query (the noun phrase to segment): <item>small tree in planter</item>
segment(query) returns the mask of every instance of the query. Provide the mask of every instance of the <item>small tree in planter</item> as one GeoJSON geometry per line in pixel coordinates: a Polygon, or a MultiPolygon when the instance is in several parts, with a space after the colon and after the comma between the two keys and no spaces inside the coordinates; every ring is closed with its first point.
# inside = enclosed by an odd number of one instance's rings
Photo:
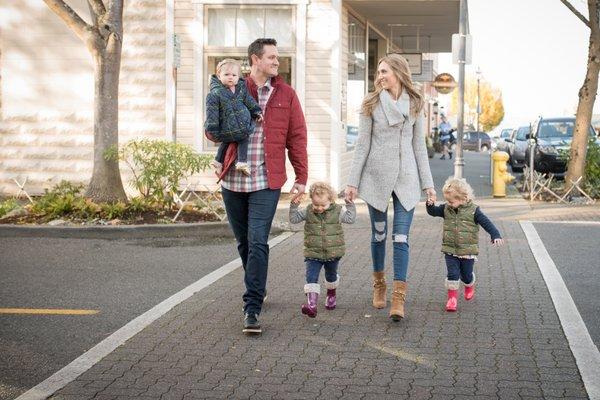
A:
{"type": "Polygon", "coordinates": [[[197,154],[190,146],[159,140],[142,139],[128,142],[118,151],[108,156],[112,158],[117,157],[129,167],[133,176],[132,184],[147,201],[171,208],[174,203],[173,194],[178,190],[178,186],[181,181],[190,177],[194,174],[203,171],[208,167],[212,156],[197,154]]]}

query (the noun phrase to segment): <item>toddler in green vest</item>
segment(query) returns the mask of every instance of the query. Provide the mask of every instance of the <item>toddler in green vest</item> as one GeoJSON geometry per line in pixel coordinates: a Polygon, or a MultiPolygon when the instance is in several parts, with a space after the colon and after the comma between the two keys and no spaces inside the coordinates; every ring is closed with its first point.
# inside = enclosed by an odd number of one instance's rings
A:
{"type": "Polygon", "coordinates": [[[426,208],[429,215],[440,217],[444,217],[442,251],[445,255],[447,271],[446,287],[448,291],[446,310],[452,312],[457,310],[458,292],[460,281],[465,285],[464,298],[469,301],[474,297],[475,289],[475,276],[473,268],[478,252],[479,225],[490,235],[492,244],[499,247],[504,243],[499,231],[491,221],[473,201],[473,191],[470,185],[464,179],[448,178],[443,188],[443,193],[446,203],[437,206],[430,199],[426,203],[426,208]]]}
{"type": "Polygon", "coordinates": [[[327,296],[325,306],[329,311],[336,307],[336,289],[339,283],[338,267],[339,261],[345,252],[345,244],[342,223],[353,224],[356,218],[356,209],[354,203],[346,202],[344,211],[342,206],[335,203],[336,195],[332,187],[324,182],[315,182],[310,186],[309,193],[311,204],[304,209],[299,209],[299,200],[290,204],[289,217],[291,223],[299,223],[305,220],[304,233],[304,254],[306,269],[306,282],[304,289],[307,298],[307,302],[301,306],[302,313],[312,318],[316,317],[318,297],[320,292],[319,278],[321,267],[325,269],[325,284],[327,291],[327,296]]]}

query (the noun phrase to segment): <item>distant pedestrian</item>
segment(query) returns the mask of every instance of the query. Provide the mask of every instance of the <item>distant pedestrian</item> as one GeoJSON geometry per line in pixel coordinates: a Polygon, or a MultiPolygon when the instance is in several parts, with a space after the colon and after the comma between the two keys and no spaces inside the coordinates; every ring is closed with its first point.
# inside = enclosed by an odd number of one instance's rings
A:
{"type": "Polygon", "coordinates": [[[241,65],[236,59],[225,59],[217,64],[216,75],[211,76],[210,90],[206,99],[206,113],[205,130],[212,135],[214,139],[221,142],[218,148],[215,159],[212,164],[218,177],[221,174],[226,150],[230,142],[237,142],[237,156],[235,168],[246,175],[251,175],[247,160],[249,137],[254,131],[255,127],[252,118],[262,123],[262,112],[261,108],[248,91],[245,80],[241,76],[241,65]]]}
{"type": "Polygon", "coordinates": [[[447,154],[451,160],[452,156],[452,151],[450,151],[450,148],[453,137],[452,132],[452,127],[450,123],[449,123],[444,115],[441,116],[442,121],[439,126],[439,136],[440,142],[442,146],[442,151],[443,153],[440,159],[445,159],[447,154]]]}
{"type": "Polygon", "coordinates": [[[447,311],[452,312],[457,310],[458,292],[461,280],[464,285],[464,297],[467,301],[474,298],[476,277],[473,270],[478,250],[479,225],[491,236],[491,243],[495,246],[503,246],[503,240],[497,228],[473,201],[473,190],[465,179],[449,178],[442,189],[446,203],[436,206],[434,200],[428,200],[425,205],[429,215],[440,217],[444,218],[443,231],[442,251],[445,255],[447,270],[446,288],[448,296],[446,306],[447,311]]]}
{"type": "Polygon", "coordinates": [[[431,199],[435,200],[436,195],[430,169],[425,138],[425,119],[423,111],[424,99],[412,80],[408,62],[400,54],[389,54],[378,61],[374,91],[365,96],[359,116],[359,133],[354,154],[352,169],[345,190],[346,200],[353,201],[357,196],[367,202],[371,221],[371,249],[373,277],[373,306],[380,309],[386,307],[385,255],[388,230],[387,214],[390,198],[393,202],[393,222],[392,227],[393,249],[393,290],[389,317],[397,322],[404,317],[405,299],[408,287],[406,282],[409,263],[409,233],[415,209],[423,191],[431,199]]]}
{"type": "Polygon", "coordinates": [[[327,292],[325,307],[328,311],[336,308],[336,292],[339,282],[338,266],[341,258],[345,252],[345,243],[342,223],[353,224],[356,218],[356,206],[347,200],[344,211],[342,206],[335,203],[336,195],[332,187],[324,182],[315,182],[310,186],[309,193],[311,204],[304,209],[299,209],[299,200],[291,201],[289,215],[290,222],[295,224],[305,221],[304,232],[304,254],[306,270],[306,283],[303,288],[307,298],[307,302],[301,306],[302,313],[312,318],[316,317],[318,298],[320,292],[319,277],[322,266],[325,271],[325,285],[327,292]]]}

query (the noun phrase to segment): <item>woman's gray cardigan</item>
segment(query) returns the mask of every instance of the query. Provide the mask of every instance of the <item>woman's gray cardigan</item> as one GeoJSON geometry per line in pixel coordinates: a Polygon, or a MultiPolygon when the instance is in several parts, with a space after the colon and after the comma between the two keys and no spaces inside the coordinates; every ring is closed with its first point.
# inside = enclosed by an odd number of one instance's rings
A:
{"type": "Polygon", "coordinates": [[[403,91],[397,104],[385,89],[379,94],[380,101],[375,107],[371,117],[359,114],[359,133],[354,155],[352,169],[347,184],[358,188],[358,196],[376,209],[382,211],[386,210],[393,191],[407,211],[413,209],[419,201],[422,189],[434,187],[430,170],[425,139],[425,123],[423,114],[417,117],[410,115],[410,98],[406,91],[403,91]]]}

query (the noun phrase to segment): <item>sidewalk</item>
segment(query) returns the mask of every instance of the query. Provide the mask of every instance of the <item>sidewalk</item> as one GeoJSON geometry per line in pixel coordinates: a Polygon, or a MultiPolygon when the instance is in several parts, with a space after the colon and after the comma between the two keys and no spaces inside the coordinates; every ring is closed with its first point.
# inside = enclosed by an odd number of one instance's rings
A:
{"type": "MultiPolygon", "coordinates": [[[[337,310],[328,311],[321,305],[317,319],[308,319],[299,313],[303,299],[304,269],[302,261],[302,233],[297,233],[270,250],[269,296],[261,316],[264,333],[259,337],[247,337],[242,334],[241,295],[243,291],[242,270],[238,269],[204,289],[163,316],[54,395],[53,399],[202,399],[206,398],[307,399],[450,399],[587,398],[578,370],[546,287],[517,219],[600,219],[600,207],[565,207],[544,205],[531,210],[527,202],[515,198],[503,200],[482,199],[479,203],[509,241],[503,248],[491,248],[483,230],[480,239],[481,252],[476,267],[478,283],[476,298],[468,303],[460,299],[458,313],[445,313],[445,268],[440,250],[442,220],[426,216],[423,203],[418,205],[411,232],[411,256],[406,318],[397,324],[387,317],[387,311],[371,308],[370,233],[366,206],[360,205],[358,223],[346,229],[347,251],[340,268],[341,279],[337,310]]],[[[391,244],[388,239],[388,280],[391,276],[391,244]]]]}

